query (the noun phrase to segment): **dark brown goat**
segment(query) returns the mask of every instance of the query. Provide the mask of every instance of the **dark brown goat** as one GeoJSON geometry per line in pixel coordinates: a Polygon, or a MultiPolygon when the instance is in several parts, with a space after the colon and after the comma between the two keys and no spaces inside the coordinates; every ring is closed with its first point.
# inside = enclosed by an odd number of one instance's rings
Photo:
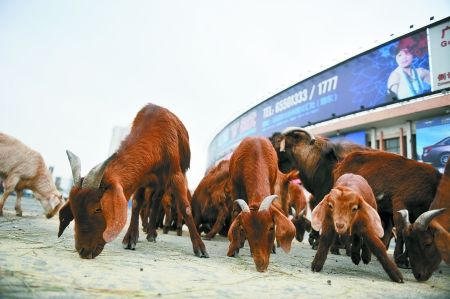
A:
{"type": "Polygon", "coordinates": [[[230,243],[227,256],[236,256],[245,239],[249,242],[250,248],[257,270],[263,272],[268,268],[270,253],[273,251],[275,236],[285,252],[290,251],[292,241],[295,235],[295,228],[291,221],[278,209],[272,205],[273,200],[278,196],[274,195],[274,187],[276,182],[278,169],[276,152],[267,138],[259,137],[247,137],[237,147],[230,160],[230,177],[232,197],[236,200],[242,210],[233,221],[229,230],[228,236],[230,243]]]}
{"type": "MultiPolygon", "coordinates": [[[[281,133],[281,137],[276,132],[271,138],[272,143],[277,152],[279,161],[278,163],[281,171],[286,172],[292,169],[298,169],[300,180],[307,191],[314,195],[313,200],[309,203],[312,210],[332,188],[334,181],[332,172],[336,164],[345,157],[348,153],[358,150],[371,150],[371,149],[349,142],[344,142],[334,143],[325,138],[319,136],[315,136],[303,128],[297,127],[288,127],[281,133]]],[[[317,248],[318,232],[313,230],[309,236],[309,241],[313,248],[317,248]]]]}
{"type": "MultiPolygon", "coordinates": [[[[337,178],[346,173],[354,173],[360,175],[366,179],[371,187],[377,199],[378,211],[380,215],[388,215],[393,218],[393,222],[396,228],[397,234],[396,246],[394,253],[395,261],[399,267],[408,267],[407,253],[404,254],[403,249],[404,243],[402,233],[404,227],[401,214],[392,212],[406,209],[409,211],[411,221],[414,221],[419,215],[428,210],[430,205],[434,198],[441,174],[430,165],[405,158],[395,154],[375,151],[371,152],[355,152],[350,154],[339,163],[334,172],[335,177],[337,178]]],[[[391,235],[390,227],[385,227],[383,242],[387,244],[391,235]]]]}
{"type": "MultiPolygon", "coordinates": [[[[86,177],[80,178],[80,159],[68,151],[74,180],[74,185],[70,193],[69,200],[60,212],[60,227],[58,235],[59,237],[71,221],[75,219],[75,246],[81,258],[93,258],[101,253],[105,244],[114,240],[126,224],[127,214],[127,201],[134,192],[140,188],[144,187],[157,178],[163,192],[169,192],[182,207],[181,211],[188,227],[195,254],[199,256],[208,256],[204,245],[195,227],[188,198],[188,188],[185,174],[190,164],[190,153],[188,133],[179,119],[167,109],[151,104],[149,104],[138,112],[130,132],[116,153],[104,162],[90,171],[86,177]]],[[[138,213],[135,217],[139,218],[138,210],[132,209],[133,213],[138,213]]]]}
{"type": "Polygon", "coordinates": [[[422,281],[429,279],[440,263],[443,260],[450,265],[450,159],[446,165],[444,174],[439,184],[435,198],[430,206],[430,210],[420,215],[412,225],[409,221],[409,215],[408,210],[403,210],[399,211],[403,217],[405,227],[403,231],[404,238],[414,276],[417,280],[422,281]]]}
{"type": "Polygon", "coordinates": [[[226,236],[230,225],[232,202],[230,195],[228,194],[226,185],[229,179],[229,160],[223,160],[216,166],[210,170],[200,182],[194,192],[192,199],[192,210],[194,219],[198,230],[208,231],[203,238],[209,240],[213,238],[218,232],[225,232],[226,236]]]}
{"type": "Polygon", "coordinates": [[[318,250],[312,263],[312,270],[316,272],[321,271],[332,243],[336,237],[336,233],[343,236],[350,236],[352,239],[352,259],[355,264],[358,264],[360,259],[360,249],[362,244],[362,258],[365,264],[370,261],[370,251],[374,253],[391,279],[396,282],[403,282],[403,278],[401,273],[393,262],[387,256],[385,247],[381,239],[384,233],[380,218],[377,212],[377,207],[375,198],[371,188],[365,179],[358,175],[347,173],[338,178],[333,188],[330,192],[312,212],[312,224],[313,228],[321,232],[318,250]]]}

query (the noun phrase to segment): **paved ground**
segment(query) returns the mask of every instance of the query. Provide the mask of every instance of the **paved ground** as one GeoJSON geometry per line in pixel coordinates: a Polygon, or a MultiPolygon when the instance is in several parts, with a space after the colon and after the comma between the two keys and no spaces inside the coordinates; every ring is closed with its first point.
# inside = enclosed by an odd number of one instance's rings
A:
{"type": "Polygon", "coordinates": [[[14,212],[14,199],[10,198],[5,207],[5,217],[0,218],[0,298],[129,298],[133,297],[196,298],[330,298],[450,298],[450,267],[443,263],[428,282],[420,283],[415,280],[410,270],[401,270],[405,278],[405,284],[392,283],[376,259],[368,265],[353,265],[349,257],[330,254],[321,273],[311,273],[310,266],[315,252],[306,244],[301,244],[296,241],[290,254],[279,252],[271,257],[269,268],[266,273],[257,273],[246,244],[239,258],[229,258],[225,256],[228,245],[227,239],[221,237],[205,242],[210,256],[209,260],[194,257],[187,231],[181,238],[172,233],[165,235],[160,232],[156,243],[148,243],[142,233],[136,251],[122,250],[121,241],[124,231],[117,240],[106,246],[102,254],[93,260],[81,260],[74,249],[73,223],[59,240],[57,236],[58,218],[47,220],[42,214],[42,209],[34,199],[23,199],[24,217],[15,217],[14,212]]]}

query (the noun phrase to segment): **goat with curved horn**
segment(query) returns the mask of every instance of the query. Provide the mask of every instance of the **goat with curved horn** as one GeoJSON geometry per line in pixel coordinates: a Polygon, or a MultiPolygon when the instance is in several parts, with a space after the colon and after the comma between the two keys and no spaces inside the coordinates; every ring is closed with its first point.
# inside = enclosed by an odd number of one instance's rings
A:
{"type": "Polygon", "coordinates": [[[117,153],[112,154],[108,159],[94,167],[83,180],[82,187],[84,189],[89,188],[94,189],[98,189],[100,186],[101,181],[103,177],[103,174],[109,162],[115,158],[116,154],[117,153]]]}
{"type": "Polygon", "coordinates": [[[310,139],[310,144],[312,145],[315,141],[316,140],[314,135],[312,133],[305,129],[300,127],[286,127],[281,133],[282,135],[286,135],[293,132],[298,131],[305,132],[303,133],[307,134],[310,139]]]}
{"type": "Polygon", "coordinates": [[[428,227],[428,226],[433,219],[435,217],[443,213],[446,209],[447,208],[440,208],[442,209],[437,209],[428,211],[423,213],[418,217],[414,223],[420,230],[425,231],[428,227]]]}
{"type": "Polygon", "coordinates": [[[238,199],[234,201],[240,206],[240,207],[243,213],[244,212],[250,212],[250,210],[248,204],[242,199],[238,199]]]}
{"type": "Polygon", "coordinates": [[[81,162],[79,157],[70,151],[66,149],[66,153],[68,157],[72,172],[73,181],[73,185],[79,187],[80,187],[81,177],[81,162]]]}
{"type": "Polygon", "coordinates": [[[264,211],[269,209],[273,201],[279,197],[276,195],[270,195],[266,197],[265,197],[260,206],[258,211],[264,211]]]}
{"type": "Polygon", "coordinates": [[[398,213],[401,214],[405,226],[409,226],[410,224],[409,218],[409,214],[408,210],[404,209],[400,210],[399,209],[398,213]]]}

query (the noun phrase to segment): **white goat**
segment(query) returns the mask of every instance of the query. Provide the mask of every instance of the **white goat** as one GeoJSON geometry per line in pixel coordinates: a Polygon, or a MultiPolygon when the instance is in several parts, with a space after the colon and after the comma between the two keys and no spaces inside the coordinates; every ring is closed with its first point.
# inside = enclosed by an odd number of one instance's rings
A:
{"type": "Polygon", "coordinates": [[[50,218],[56,214],[63,203],[62,196],[55,186],[50,172],[46,166],[41,154],[27,146],[18,140],[12,137],[0,132],[0,177],[3,177],[4,193],[0,199],[0,216],[3,216],[3,207],[10,193],[15,190],[17,194],[15,208],[17,216],[22,216],[21,199],[23,189],[29,189],[33,191],[35,196],[40,202],[45,211],[46,217],[50,218]]]}

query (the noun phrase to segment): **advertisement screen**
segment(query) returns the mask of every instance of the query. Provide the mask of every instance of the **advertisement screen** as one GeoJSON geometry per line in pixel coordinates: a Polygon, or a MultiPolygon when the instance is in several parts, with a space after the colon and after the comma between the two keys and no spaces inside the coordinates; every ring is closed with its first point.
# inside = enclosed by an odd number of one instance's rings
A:
{"type": "MultiPolygon", "coordinates": [[[[425,28],[392,41],[337,65],[292,86],[266,100],[236,119],[221,131],[210,144],[208,165],[229,155],[244,137],[252,135],[271,136],[274,132],[278,132],[289,126],[298,126],[302,127],[373,108],[383,106],[429,94],[433,88],[444,88],[446,84],[443,80],[450,76],[449,66],[449,46],[445,43],[445,49],[433,50],[437,58],[432,62],[438,66],[443,60],[447,61],[445,69],[439,70],[440,76],[432,75],[430,69],[430,58],[428,46],[427,29],[425,28]],[[436,80],[432,83],[434,76],[436,80]]],[[[448,23],[433,27],[431,31],[440,32],[439,39],[441,49],[443,44],[440,37],[443,33],[446,40],[450,35],[450,29],[448,23]]]]}
{"type": "Polygon", "coordinates": [[[430,28],[429,32],[430,48],[430,52],[432,59],[432,71],[433,91],[440,90],[446,88],[450,88],[450,20],[439,25],[434,26],[430,28]]]}
{"type": "Polygon", "coordinates": [[[423,162],[430,163],[442,172],[450,153],[450,116],[445,116],[422,120],[416,122],[416,138],[417,154],[423,162]]]}

